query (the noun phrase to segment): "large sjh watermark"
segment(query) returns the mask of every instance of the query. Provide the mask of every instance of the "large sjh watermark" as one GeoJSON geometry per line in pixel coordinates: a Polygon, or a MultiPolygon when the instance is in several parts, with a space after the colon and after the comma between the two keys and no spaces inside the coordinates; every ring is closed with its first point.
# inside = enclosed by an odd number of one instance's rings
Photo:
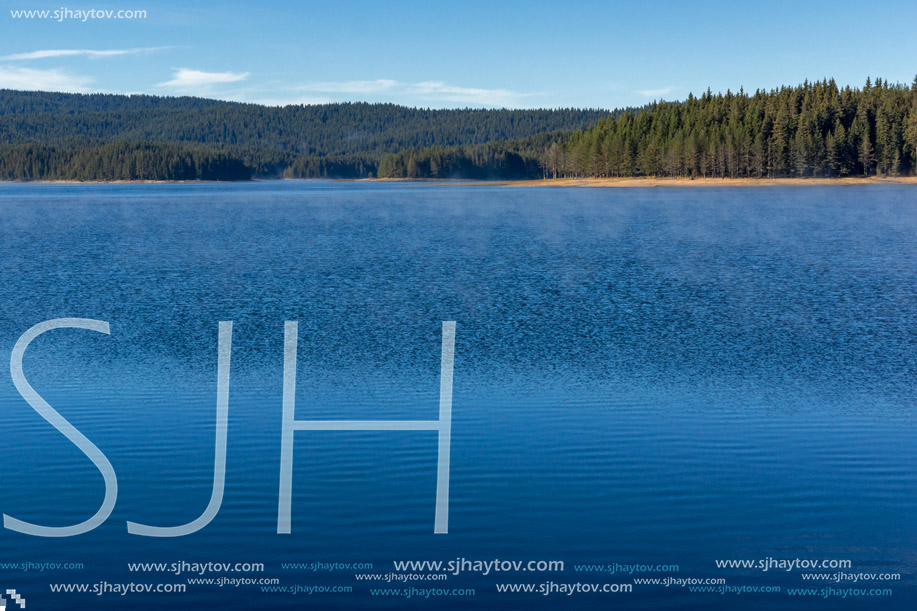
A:
{"type": "MultiPolygon", "coordinates": [[[[442,328],[439,416],[438,420],[296,420],[295,415],[295,400],[298,321],[287,321],[285,325],[280,476],[277,534],[291,533],[293,445],[295,431],[361,430],[366,431],[436,431],[438,438],[437,479],[435,505],[434,534],[448,534],[449,484],[452,419],[452,399],[455,329],[455,321],[443,321],[442,328]]],[[[87,533],[102,524],[112,513],[117,499],[118,483],[114,468],[103,452],[41,397],[27,381],[23,368],[23,356],[30,343],[39,336],[54,329],[85,329],[109,335],[109,322],[90,319],[63,318],[42,322],[29,329],[18,339],[11,353],[10,370],[15,387],[28,404],[90,459],[103,477],[105,490],[103,502],[95,514],[83,522],[68,526],[47,526],[26,522],[3,514],[3,527],[25,534],[46,537],[66,537],[87,533]]],[[[207,526],[219,512],[225,488],[232,329],[232,321],[219,321],[214,470],[211,498],[206,508],[196,519],[183,525],[166,527],[145,525],[127,521],[127,531],[132,534],[153,537],[176,537],[191,534],[207,526]]]]}
{"type": "Polygon", "coordinates": [[[73,9],[63,6],[56,9],[10,9],[10,15],[12,19],[36,20],[46,20],[60,23],[67,22],[80,22],[84,23],[95,20],[139,20],[147,18],[147,9],[73,9]]]}

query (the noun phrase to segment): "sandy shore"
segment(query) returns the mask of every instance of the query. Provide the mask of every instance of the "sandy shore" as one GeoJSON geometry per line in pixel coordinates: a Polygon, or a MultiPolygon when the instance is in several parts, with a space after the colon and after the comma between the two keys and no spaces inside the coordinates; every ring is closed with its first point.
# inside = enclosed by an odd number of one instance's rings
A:
{"type": "MultiPolygon", "coordinates": [[[[395,179],[385,178],[343,179],[307,179],[312,180],[329,180],[333,182],[362,182],[407,183],[413,186],[494,186],[517,187],[595,187],[628,188],[667,187],[754,187],[799,186],[864,185],[899,184],[917,185],[917,176],[902,177],[834,178],[788,178],[766,179],[744,178],[699,178],[695,179],[679,178],[590,178],[513,180],[501,181],[448,179],[395,179]]],[[[249,181],[214,181],[102,180],[97,181],[53,180],[6,181],[0,179],[0,184],[60,184],[64,185],[101,184],[225,184],[232,182],[268,182],[279,179],[253,179],[249,181]]]]}
{"type": "Polygon", "coordinates": [[[898,184],[917,185],[917,177],[871,177],[867,178],[790,178],[768,179],[741,178],[735,179],[707,178],[690,179],[684,178],[599,178],[498,181],[427,181],[424,185],[463,186],[548,187],[596,187],[619,188],[674,187],[747,187],[865,185],[898,184]]]}

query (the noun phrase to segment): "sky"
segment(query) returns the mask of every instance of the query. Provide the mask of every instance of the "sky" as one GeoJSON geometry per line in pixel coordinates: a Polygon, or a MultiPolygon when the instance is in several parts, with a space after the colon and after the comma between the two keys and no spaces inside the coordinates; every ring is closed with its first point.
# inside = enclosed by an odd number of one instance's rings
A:
{"type": "Polygon", "coordinates": [[[74,0],[0,0],[0,88],[54,91],[188,95],[273,105],[352,101],[391,102],[415,107],[614,108],[642,105],[657,99],[680,100],[692,92],[765,89],[834,77],[840,85],[860,86],[870,77],[910,84],[917,73],[917,1],[850,2],[643,1],[517,1],[411,2],[392,0],[318,2],[262,0],[248,3],[230,1],[74,0]],[[18,11],[50,11],[48,18],[27,17],[18,11]]]}

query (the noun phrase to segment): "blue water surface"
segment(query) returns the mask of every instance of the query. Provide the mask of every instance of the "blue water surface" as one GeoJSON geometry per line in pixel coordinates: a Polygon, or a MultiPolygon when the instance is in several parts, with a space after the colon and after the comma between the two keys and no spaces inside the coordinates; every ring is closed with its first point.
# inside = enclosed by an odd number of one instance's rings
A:
{"type": "MultiPolygon", "coordinates": [[[[69,316],[109,321],[110,336],[78,329],[50,331],[36,339],[25,353],[24,372],[35,390],[105,453],[118,475],[118,503],[109,520],[90,533],[67,539],[38,538],[0,529],[0,563],[78,563],[83,569],[0,569],[2,589],[15,588],[34,609],[282,608],[477,609],[820,609],[913,608],[917,603],[917,190],[910,186],[596,189],[276,181],[244,184],[62,185],[0,184],[0,362],[7,363],[18,337],[37,322],[69,316]],[[280,455],[284,320],[300,324],[295,415],[301,419],[437,419],[442,321],[456,320],[449,535],[433,535],[437,442],[435,432],[299,432],[295,435],[292,534],[276,534],[280,455]],[[170,527],[196,519],[209,501],[213,469],[218,321],[233,321],[226,492],[220,512],[209,526],[186,538],[158,539],[128,535],[125,521],[170,527]],[[394,560],[562,560],[563,571],[465,571],[434,581],[429,570],[395,570],[394,560]],[[186,584],[185,593],[55,594],[51,584],[133,584],[186,584]],[[499,593],[498,584],[629,584],[631,593],[499,593]],[[717,568],[717,559],[850,560],[845,569],[717,568]],[[264,563],[263,572],[131,571],[129,563],[264,563]],[[780,592],[702,593],[680,585],[634,583],[634,579],[723,579],[732,588],[780,587],[780,592]],[[197,577],[271,579],[286,587],[352,589],[348,592],[283,593],[255,585],[188,584],[197,577]],[[900,581],[806,581],[802,573],[900,574],[900,581]],[[420,574],[425,580],[392,583],[354,575],[420,574]],[[597,568],[615,563],[647,568],[631,574],[597,568]],[[438,592],[396,595],[383,589],[411,588],[438,592]],[[826,589],[862,588],[864,593],[828,594],[826,589]],[[327,563],[364,565],[328,571],[327,563]]],[[[1,513],[38,524],[62,526],[83,521],[97,511],[105,488],[92,462],[22,400],[4,363],[0,377],[1,513]]]]}

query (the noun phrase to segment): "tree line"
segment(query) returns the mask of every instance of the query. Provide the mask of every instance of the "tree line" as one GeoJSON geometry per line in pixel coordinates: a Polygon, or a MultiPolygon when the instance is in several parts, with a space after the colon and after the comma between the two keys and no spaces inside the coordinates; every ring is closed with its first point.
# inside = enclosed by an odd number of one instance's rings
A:
{"type": "Polygon", "coordinates": [[[244,162],[257,177],[365,177],[376,174],[378,162],[384,155],[408,149],[436,146],[461,146],[524,138],[540,133],[571,132],[586,128],[609,113],[598,109],[506,110],[409,108],[392,104],[352,103],[274,107],[184,97],[174,98],[141,95],[73,94],[0,90],[0,145],[54,146],[57,151],[90,149],[108,144],[141,142],[201,145],[244,162]]]}
{"type": "MultiPolygon", "coordinates": [[[[831,79],[768,91],[712,94],[709,90],[700,97],[690,95],[685,102],[658,102],[636,112],[622,113],[598,120],[593,126],[535,149],[531,142],[505,143],[496,148],[519,155],[514,167],[525,167],[528,178],[664,176],[732,178],[882,176],[917,175],[917,77],[911,87],[868,78],[863,88],[840,87],[831,79]]],[[[477,147],[444,149],[432,148],[403,152],[382,159],[379,176],[419,178],[440,177],[444,156],[449,167],[462,168],[471,167],[474,174],[504,177],[506,162],[498,156],[489,163],[477,147]]]]}
{"type": "Polygon", "coordinates": [[[459,178],[479,180],[509,180],[535,177],[543,175],[543,163],[539,153],[563,139],[565,135],[560,133],[535,136],[522,140],[493,142],[475,145],[452,147],[430,147],[425,149],[404,151],[383,157],[378,166],[377,175],[381,178],[421,179],[440,179],[459,178]]]}
{"type": "Polygon", "coordinates": [[[149,180],[232,179],[252,177],[329,178],[457,178],[480,179],[658,176],[685,177],[824,177],[917,175],[917,77],[910,86],[868,79],[862,88],[840,87],[831,79],[765,91],[693,95],[680,102],[656,102],[645,107],[614,110],[438,110],[360,103],[268,107],[195,98],[67,94],[0,90],[0,179],[149,180]]]}
{"type": "Polygon", "coordinates": [[[240,160],[220,152],[204,148],[171,144],[132,143],[126,142],[79,149],[72,149],[41,145],[0,145],[0,180],[93,180],[130,181],[143,180],[184,181],[195,180],[220,181],[249,180],[252,171],[240,160]]]}

